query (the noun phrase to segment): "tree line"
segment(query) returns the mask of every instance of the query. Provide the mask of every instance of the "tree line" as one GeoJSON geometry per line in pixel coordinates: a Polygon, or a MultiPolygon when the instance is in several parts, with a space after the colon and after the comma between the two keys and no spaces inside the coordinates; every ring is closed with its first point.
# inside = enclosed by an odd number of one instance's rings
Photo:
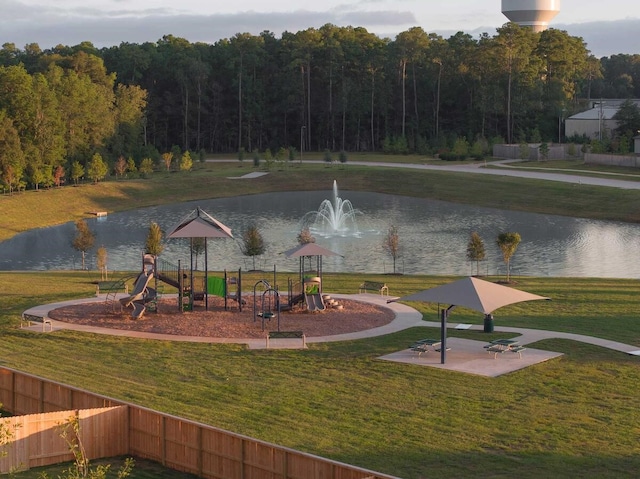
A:
{"type": "Polygon", "coordinates": [[[490,35],[486,33],[476,38],[460,31],[447,39],[414,26],[391,39],[381,38],[360,27],[338,27],[331,24],[283,34],[279,39],[268,30],[258,35],[240,33],[212,44],[194,43],[168,34],[156,42],[126,43],[100,50],[87,41],[73,47],[61,46],[42,51],[36,43],[20,49],[7,42],[0,51],[0,164],[3,182],[7,188],[58,184],[74,165],[85,168],[97,152],[111,169],[122,159],[133,169],[148,158],[161,167],[161,152],[226,153],[289,150],[414,152],[424,154],[476,149],[475,157],[486,153],[491,139],[512,143],[558,139],[558,120],[585,108],[591,98],[640,98],[640,55],[615,55],[599,59],[591,55],[583,39],[554,28],[538,33],[509,22],[490,35]]]}

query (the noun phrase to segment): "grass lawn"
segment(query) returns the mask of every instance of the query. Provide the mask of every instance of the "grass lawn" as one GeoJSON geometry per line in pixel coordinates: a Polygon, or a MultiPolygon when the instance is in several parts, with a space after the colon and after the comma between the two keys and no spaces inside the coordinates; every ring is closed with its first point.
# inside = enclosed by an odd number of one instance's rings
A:
{"type": "MultiPolygon", "coordinates": [[[[34,305],[93,295],[95,291],[96,272],[0,272],[1,364],[99,393],[307,452],[410,479],[431,477],[636,477],[640,467],[637,442],[640,407],[638,357],[564,340],[547,340],[531,346],[564,353],[564,357],[498,378],[488,378],[378,360],[378,356],[406,348],[411,341],[438,333],[419,328],[368,340],[310,345],[309,350],[249,350],[237,345],[164,342],[60,331],[43,335],[18,329],[21,312],[34,305]]],[[[374,191],[503,208],[640,222],[637,192],[504,177],[483,177],[459,173],[416,171],[352,165],[304,164],[272,169],[271,174],[252,180],[228,180],[254,170],[251,161],[240,163],[206,163],[190,173],[156,173],[149,179],[123,180],[0,197],[0,210],[6,213],[0,226],[0,240],[22,231],[85,217],[89,211],[114,211],[202,198],[294,190],[330,190],[334,178],[343,190],[374,191]]],[[[517,288],[553,298],[551,302],[531,302],[497,310],[496,325],[541,328],[589,334],[640,346],[640,297],[636,280],[549,278],[518,278],[517,288]]],[[[403,295],[453,280],[445,277],[367,275],[366,279],[386,281],[393,295],[403,295]]],[[[363,276],[324,273],[326,292],[355,293],[363,276]]],[[[456,308],[450,321],[481,324],[483,315],[456,308]]],[[[451,330],[450,335],[486,341],[505,334],[451,330]]],[[[414,304],[430,321],[436,318],[435,306],[414,304]]]]}
{"type": "MultiPolygon", "coordinates": [[[[535,170],[539,169],[551,171],[551,172],[576,174],[582,176],[588,176],[606,178],[612,178],[629,181],[640,181],[640,172],[639,168],[623,167],[589,164],[585,164],[583,160],[553,160],[549,161],[532,161],[512,163],[508,168],[524,170],[535,170]]],[[[493,168],[503,168],[494,165],[493,168]]],[[[490,163],[488,167],[492,167],[490,163]]]]}
{"type": "MultiPolygon", "coordinates": [[[[357,341],[311,345],[307,351],[275,350],[248,350],[241,346],[164,342],[59,331],[42,335],[17,329],[20,314],[26,307],[44,302],[87,296],[94,292],[92,272],[45,272],[41,273],[0,273],[0,328],[3,337],[2,364],[138,404],[297,449],[406,478],[416,479],[433,475],[448,477],[634,477],[640,467],[637,445],[640,403],[637,387],[640,376],[637,357],[565,340],[547,340],[531,346],[565,353],[564,357],[498,378],[489,378],[377,360],[378,356],[405,348],[415,339],[439,333],[419,327],[383,337],[357,341]]],[[[518,288],[554,298],[552,302],[534,302],[506,307],[496,312],[496,326],[504,325],[562,330],[605,337],[640,346],[640,327],[634,313],[640,307],[636,281],[550,278],[519,278],[518,288]]],[[[451,281],[444,277],[367,275],[367,279],[386,281],[395,296],[451,281]]],[[[362,276],[324,273],[327,292],[355,293],[362,276]]],[[[483,315],[456,308],[451,321],[481,324],[483,315]]],[[[449,335],[486,341],[506,334],[452,330],[449,335]]],[[[417,304],[430,321],[436,317],[435,307],[417,304]]]]}

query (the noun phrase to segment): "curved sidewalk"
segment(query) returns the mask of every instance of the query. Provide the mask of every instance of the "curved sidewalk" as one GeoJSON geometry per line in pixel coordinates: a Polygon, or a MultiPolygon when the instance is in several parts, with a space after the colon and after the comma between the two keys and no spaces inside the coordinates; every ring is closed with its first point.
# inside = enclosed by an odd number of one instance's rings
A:
{"type": "MultiPolygon", "coordinates": [[[[37,306],[26,310],[23,315],[44,318],[51,322],[52,330],[67,330],[149,339],[207,343],[245,344],[252,349],[261,349],[266,347],[264,338],[222,338],[191,336],[181,336],[166,334],[121,330],[68,323],[47,318],[51,310],[64,306],[84,303],[105,301],[105,295],[95,297],[67,301],[37,306]]],[[[388,308],[396,314],[394,320],[384,326],[355,332],[328,336],[310,337],[306,339],[306,343],[320,343],[363,339],[385,335],[415,327],[423,327],[440,328],[440,322],[423,321],[421,313],[413,308],[398,302],[387,303],[388,297],[374,294],[331,294],[335,299],[351,299],[365,302],[388,308]]],[[[640,347],[585,335],[534,329],[495,326],[495,332],[508,332],[520,335],[518,341],[524,345],[531,344],[541,340],[557,338],[582,342],[618,351],[632,355],[640,355],[640,347]]],[[[43,324],[37,323],[28,328],[35,331],[44,331],[43,324]]],[[[482,330],[484,325],[472,325],[467,329],[482,330]]],[[[449,329],[455,329],[456,325],[452,322],[448,325],[449,329]]]]}

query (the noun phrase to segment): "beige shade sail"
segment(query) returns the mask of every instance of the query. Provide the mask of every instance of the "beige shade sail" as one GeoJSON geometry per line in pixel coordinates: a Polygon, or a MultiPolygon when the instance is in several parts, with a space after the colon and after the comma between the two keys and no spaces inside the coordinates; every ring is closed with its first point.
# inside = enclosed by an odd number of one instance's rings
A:
{"type": "Polygon", "coordinates": [[[472,277],[468,277],[457,281],[406,296],[390,300],[387,302],[400,301],[412,301],[429,302],[450,305],[445,309],[440,310],[441,326],[441,343],[440,347],[441,363],[445,365],[447,346],[447,322],[450,311],[457,306],[467,308],[481,312],[487,315],[501,307],[520,302],[535,300],[549,300],[549,298],[529,293],[472,277]]]}
{"type": "Polygon", "coordinates": [[[464,307],[487,314],[507,305],[525,301],[540,300],[550,300],[548,298],[472,277],[468,277],[457,281],[389,301],[414,301],[438,303],[464,307]]]}

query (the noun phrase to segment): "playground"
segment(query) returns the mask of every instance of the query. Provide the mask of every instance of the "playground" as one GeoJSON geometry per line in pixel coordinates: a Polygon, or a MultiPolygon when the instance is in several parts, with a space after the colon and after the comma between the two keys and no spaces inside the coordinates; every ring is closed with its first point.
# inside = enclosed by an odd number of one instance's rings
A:
{"type": "MultiPolygon", "coordinates": [[[[223,298],[210,296],[209,301],[209,311],[197,305],[190,311],[180,312],[176,306],[176,298],[162,298],[157,312],[147,312],[141,320],[133,319],[128,309],[114,311],[106,307],[104,299],[88,302],[83,302],[59,307],[50,311],[47,316],[53,320],[72,324],[128,331],[134,331],[185,336],[196,336],[216,338],[263,338],[265,334],[261,319],[255,320],[252,307],[246,307],[240,312],[237,307],[225,310],[223,298]]],[[[302,309],[282,312],[265,321],[265,330],[302,330],[307,337],[329,336],[355,332],[383,326],[393,321],[395,315],[390,309],[371,303],[341,298],[342,309],[330,309],[312,314],[302,309]]]]}

